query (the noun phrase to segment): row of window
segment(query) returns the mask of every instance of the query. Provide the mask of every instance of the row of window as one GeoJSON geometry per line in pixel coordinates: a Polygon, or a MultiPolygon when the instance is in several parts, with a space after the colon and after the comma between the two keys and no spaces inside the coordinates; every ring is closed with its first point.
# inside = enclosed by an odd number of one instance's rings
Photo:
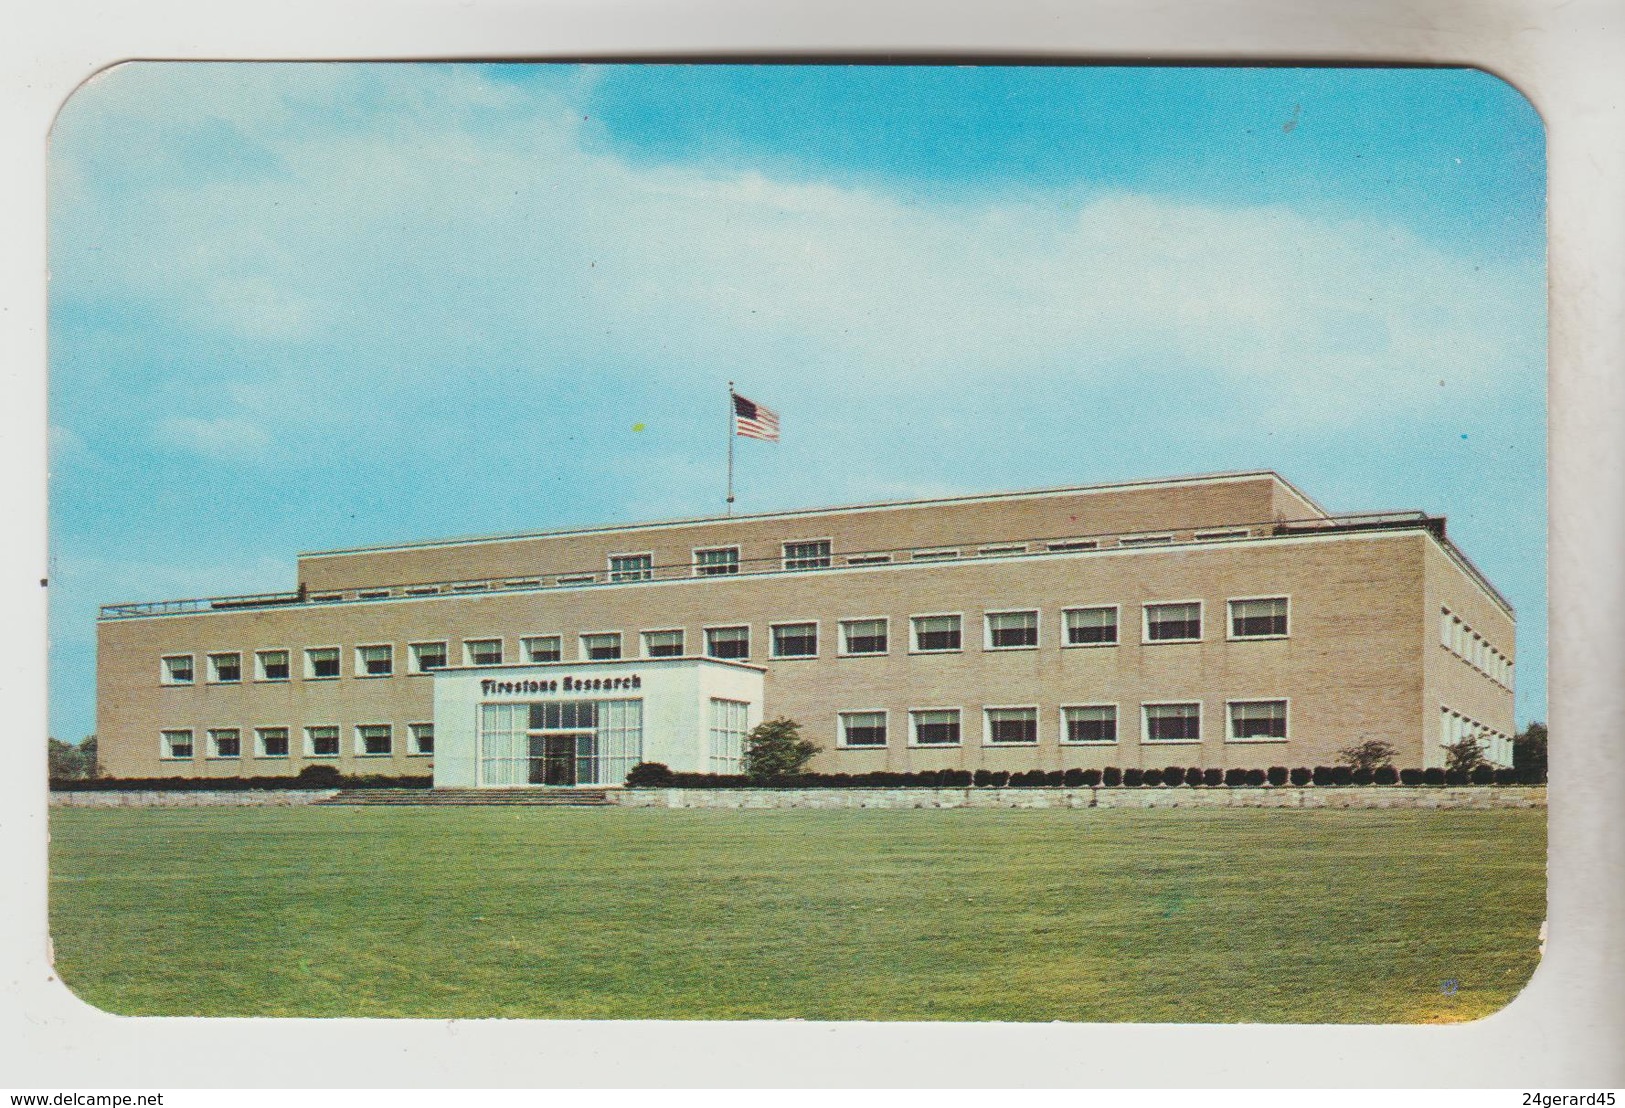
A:
{"type": "MultiPolygon", "coordinates": [[[[1143,604],[1141,634],[1142,643],[1195,642],[1203,638],[1203,601],[1143,604]]],[[[1229,600],[1228,637],[1233,640],[1282,638],[1288,634],[1288,599],[1280,597],[1229,600]]],[[[1110,646],[1119,644],[1120,605],[1105,605],[1061,610],[1061,646],[1110,646]]],[[[984,613],[983,650],[1033,649],[1040,645],[1040,613],[1036,608],[984,613]]],[[[963,614],[909,616],[910,653],[954,653],[963,649],[963,614]]],[[[838,653],[842,656],[885,655],[892,649],[889,617],[838,620],[838,653]]],[[[769,624],[769,657],[775,659],[809,658],[820,654],[820,622],[805,621],[769,624]]],[[[704,655],[725,660],[751,657],[751,628],[747,625],[704,628],[704,655]]],[[[360,677],[388,677],[396,672],[395,647],[389,643],[355,646],[353,675],[360,677]]],[[[641,631],[641,658],[685,657],[688,643],[683,629],[641,631]]],[[[450,665],[447,641],[411,642],[407,647],[407,673],[427,673],[450,665]]],[[[341,675],[341,647],[310,647],[303,651],[303,678],[311,680],[336,678],[341,675]]],[[[619,632],[580,634],[578,660],[603,661],[623,658],[623,635],[619,632]]],[[[519,638],[521,664],[563,661],[563,635],[540,635],[519,638]]],[[[205,654],[207,682],[228,685],[244,680],[243,655],[237,651],[205,654]]],[[[503,638],[463,639],[462,665],[497,666],[507,663],[503,638]]],[[[285,681],[291,678],[291,653],[284,648],[253,652],[254,680],[285,681]]],[[[166,685],[195,684],[194,656],[182,653],[161,658],[160,681],[166,685]]]]}
{"type": "MultiPolygon", "coordinates": [[[[247,753],[262,759],[289,758],[292,753],[293,731],[288,726],[254,727],[250,735],[252,747],[245,751],[243,730],[239,728],[211,728],[205,730],[204,756],[211,759],[239,759],[247,753]]],[[[395,752],[395,727],[390,724],[361,724],[352,729],[352,753],[359,757],[392,756],[395,752]]],[[[341,756],[342,729],[334,724],[303,727],[303,756],[307,758],[329,758],[341,756]]],[[[160,756],[165,759],[193,759],[197,753],[194,731],[186,728],[160,732],[160,756]]],[[[434,725],[430,723],[410,723],[405,725],[408,754],[428,756],[434,753],[434,725]]]]}
{"type": "Polygon", "coordinates": [[[1440,743],[1442,747],[1449,747],[1468,737],[1476,739],[1486,758],[1497,765],[1512,765],[1512,737],[1449,708],[1441,707],[1440,743]]]}
{"type": "Polygon", "coordinates": [[[1441,609],[1440,622],[1440,644],[1501,686],[1510,690],[1513,683],[1513,663],[1479,634],[1447,609],[1441,609]]]}
{"type": "MultiPolygon", "coordinates": [[[[1286,699],[1227,701],[1225,742],[1281,742],[1288,738],[1289,703],[1286,699]]],[[[1140,705],[1140,743],[1198,743],[1202,741],[1202,705],[1200,701],[1147,702],[1140,705]]],[[[1063,745],[1116,745],[1119,740],[1119,709],[1117,704],[1062,705],[1059,709],[1059,742],[1063,745]]],[[[1040,741],[1040,710],[1036,705],[982,708],[982,744],[986,746],[1034,746],[1040,741]]],[[[962,746],[963,708],[909,709],[906,742],[909,747],[962,746]]],[[[889,712],[882,710],[839,711],[837,745],[844,749],[883,748],[891,743],[889,712]]]]}
{"type": "MultiPolygon", "coordinates": [[[[1024,555],[1035,551],[1057,553],[1100,549],[1102,539],[1060,539],[1037,543],[1019,542],[961,547],[923,549],[897,553],[895,559],[919,562],[951,560],[967,556],[1024,555]]],[[[788,572],[830,568],[835,562],[830,538],[782,542],[780,564],[788,572]]],[[[739,575],[742,567],[741,548],[735,545],[693,549],[690,570],[695,577],[739,575]]],[[[656,569],[653,552],[608,554],[605,579],[613,584],[652,580],[656,569]]],[[[464,591],[484,591],[498,585],[511,588],[540,587],[542,578],[517,578],[512,580],[468,582],[459,584],[408,586],[398,590],[402,595],[417,596],[464,591]]],[[[1170,545],[1176,536],[1170,533],[1125,537],[1116,541],[1120,547],[1170,545]]],[[[843,563],[850,566],[892,564],[894,553],[857,553],[843,556],[843,563]]],[[[1248,528],[1197,532],[1193,538],[1203,541],[1249,538],[1248,528]]],[[[556,575],[558,585],[595,584],[600,579],[596,572],[556,575]]],[[[358,590],[358,599],[382,599],[396,594],[394,589],[381,588],[358,590]]],[[[342,600],[342,593],[322,593],[310,597],[316,601],[342,600]]]]}

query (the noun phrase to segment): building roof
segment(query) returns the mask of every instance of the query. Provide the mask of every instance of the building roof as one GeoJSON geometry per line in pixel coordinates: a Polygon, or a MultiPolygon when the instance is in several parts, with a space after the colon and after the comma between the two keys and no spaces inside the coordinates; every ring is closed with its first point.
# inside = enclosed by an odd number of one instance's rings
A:
{"type": "Polygon", "coordinates": [[[299,558],[340,556],[349,554],[376,553],[459,545],[714,524],[720,522],[743,522],[814,517],[852,512],[1109,493],[1140,488],[1154,488],[1266,478],[1275,480],[1323,514],[1331,515],[1317,502],[1273,470],[1253,470],[1134,480],[1108,483],[853,504],[815,508],[794,509],[734,516],[716,515],[621,524],[607,524],[547,530],[454,537],[299,552],[299,558]]]}

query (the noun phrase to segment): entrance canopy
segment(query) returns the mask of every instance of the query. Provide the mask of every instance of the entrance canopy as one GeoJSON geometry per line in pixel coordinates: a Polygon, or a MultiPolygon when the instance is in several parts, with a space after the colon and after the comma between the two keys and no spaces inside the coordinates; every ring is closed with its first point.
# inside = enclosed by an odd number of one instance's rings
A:
{"type": "Polygon", "coordinates": [[[572,786],[618,786],[638,762],[659,762],[679,771],[737,773],[745,736],[763,717],[763,668],[743,663],[709,658],[654,659],[448,668],[434,674],[435,783],[436,787],[572,786]]]}

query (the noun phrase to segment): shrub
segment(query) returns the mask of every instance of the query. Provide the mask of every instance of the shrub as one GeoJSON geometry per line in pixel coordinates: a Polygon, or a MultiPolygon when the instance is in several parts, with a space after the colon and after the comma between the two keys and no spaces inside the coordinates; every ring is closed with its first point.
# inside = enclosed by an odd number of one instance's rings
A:
{"type": "Polygon", "coordinates": [[[1105,786],[1110,787],[1119,787],[1122,783],[1123,777],[1122,772],[1119,768],[1112,766],[1107,766],[1102,773],[1102,781],[1105,786]]]}
{"type": "Polygon", "coordinates": [[[1163,783],[1163,770],[1152,768],[1144,771],[1142,779],[1143,785],[1149,787],[1160,787],[1163,783]]]}
{"type": "Polygon", "coordinates": [[[1496,768],[1487,764],[1482,764],[1475,767],[1470,773],[1471,784],[1481,786],[1495,784],[1496,768]]]}
{"type": "Polygon", "coordinates": [[[1175,787],[1184,785],[1186,777],[1186,771],[1183,767],[1169,766],[1163,769],[1162,774],[1163,781],[1166,786],[1175,787]]]}
{"type": "Polygon", "coordinates": [[[1351,774],[1351,784],[1358,786],[1365,786],[1373,783],[1375,775],[1374,769],[1367,767],[1354,767],[1351,774]]]}
{"type": "Polygon", "coordinates": [[[1424,771],[1417,768],[1407,768],[1400,771],[1399,777],[1402,784],[1409,786],[1419,786],[1424,784],[1424,771]]]}
{"type": "Polygon", "coordinates": [[[1283,786],[1288,782],[1289,773],[1286,767],[1276,766],[1271,766],[1267,772],[1267,779],[1270,785],[1278,787],[1283,786]]]}
{"type": "Polygon", "coordinates": [[[1007,787],[1010,779],[1010,773],[1007,771],[993,771],[990,775],[990,786],[997,788],[1007,787]]]}
{"type": "Polygon", "coordinates": [[[1082,771],[1082,779],[1081,784],[1085,787],[1093,788],[1101,784],[1102,774],[1100,770],[1096,769],[1087,769],[1082,771]]]}
{"type": "Polygon", "coordinates": [[[342,775],[336,766],[325,764],[312,764],[302,768],[295,780],[305,787],[314,788],[337,788],[342,780],[342,775]]]}
{"type": "Polygon", "coordinates": [[[1063,783],[1065,787],[1072,788],[1077,788],[1083,786],[1084,782],[1084,771],[1080,768],[1073,767],[1064,771],[1063,778],[1063,783]]]}
{"type": "Polygon", "coordinates": [[[977,769],[973,775],[973,784],[977,787],[988,787],[991,783],[991,772],[985,769],[977,769]]]}
{"type": "Polygon", "coordinates": [[[1198,787],[1202,785],[1205,779],[1205,771],[1200,767],[1190,767],[1186,769],[1184,779],[1187,786],[1194,787],[1198,787]]]}
{"type": "Polygon", "coordinates": [[[674,776],[669,767],[661,763],[639,763],[628,773],[625,783],[627,787],[669,787],[674,776]]]}
{"type": "Polygon", "coordinates": [[[1392,786],[1400,780],[1400,773],[1391,764],[1377,768],[1373,775],[1374,784],[1392,786]]]}
{"type": "Polygon", "coordinates": [[[1468,734],[1456,742],[1445,746],[1446,771],[1457,770],[1469,773],[1479,765],[1486,762],[1483,748],[1478,738],[1468,734]]]}
{"type": "Polygon", "coordinates": [[[1124,771],[1122,781],[1123,785],[1127,787],[1138,787],[1142,785],[1144,775],[1142,770],[1138,768],[1129,768],[1124,771]]]}
{"type": "Polygon", "coordinates": [[[1513,785],[1519,782],[1520,774],[1517,769],[1509,767],[1498,767],[1493,772],[1493,784],[1500,786],[1513,785]]]}
{"type": "Polygon", "coordinates": [[[1335,786],[1347,786],[1352,784],[1353,771],[1351,767],[1344,765],[1332,767],[1330,773],[1331,784],[1335,786]]]}
{"type": "Polygon", "coordinates": [[[1436,767],[1423,770],[1423,784],[1429,786],[1442,786],[1446,784],[1446,773],[1444,769],[1436,767]]]}
{"type": "Polygon", "coordinates": [[[1356,770],[1364,769],[1373,771],[1380,766],[1390,764],[1398,750],[1391,744],[1382,740],[1369,739],[1339,751],[1338,763],[1356,770]]]}
{"type": "Polygon", "coordinates": [[[821,747],[803,737],[799,725],[793,720],[781,718],[760,723],[747,735],[741,764],[746,776],[758,781],[799,774],[821,747]]]}
{"type": "Polygon", "coordinates": [[[1462,786],[1469,783],[1469,770],[1462,768],[1446,768],[1444,772],[1446,785],[1454,787],[1462,786]]]}
{"type": "Polygon", "coordinates": [[[1315,766],[1312,772],[1312,781],[1315,786],[1320,787],[1329,787],[1332,783],[1332,772],[1331,767],[1321,766],[1315,766]]]}
{"type": "Polygon", "coordinates": [[[1313,779],[1313,774],[1307,767],[1298,767],[1292,769],[1289,774],[1290,783],[1295,786],[1302,787],[1309,785],[1313,779]]]}
{"type": "Polygon", "coordinates": [[[1223,780],[1226,786],[1235,787],[1242,786],[1245,782],[1245,770],[1240,768],[1231,768],[1225,771],[1223,780]]]}
{"type": "Polygon", "coordinates": [[[1223,785],[1224,781],[1224,771],[1216,767],[1203,770],[1203,785],[1206,787],[1219,787],[1223,785]]]}
{"type": "Polygon", "coordinates": [[[1064,771],[1058,770],[1044,772],[1042,784],[1047,787],[1062,787],[1064,784],[1064,771]]]}
{"type": "Polygon", "coordinates": [[[1245,771],[1244,778],[1245,784],[1250,787],[1260,787],[1264,785],[1266,780],[1266,773],[1263,769],[1253,768],[1245,771]]]}

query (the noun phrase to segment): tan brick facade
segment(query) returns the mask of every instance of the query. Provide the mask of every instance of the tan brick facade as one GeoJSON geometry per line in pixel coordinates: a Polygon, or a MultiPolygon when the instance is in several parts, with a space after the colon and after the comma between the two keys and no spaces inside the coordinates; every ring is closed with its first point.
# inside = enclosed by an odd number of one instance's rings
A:
{"type": "Polygon", "coordinates": [[[468,639],[501,638],[505,663],[520,661],[520,636],[561,636],[564,661],[581,659],[581,634],[619,631],[625,658],[640,657],[642,631],[682,630],[686,655],[704,653],[706,628],[748,626],[751,661],[767,666],[766,712],[796,719],[823,748],[815,767],[834,773],[950,767],[1008,769],[1122,766],[1268,767],[1331,764],[1340,748],[1370,736],[1395,743],[1402,767],[1440,764],[1440,711],[1448,709],[1507,736],[1513,731],[1512,691],[1440,645],[1440,609],[1456,613],[1509,662],[1515,657],[1512,612],[1440,536],[1424,525],[1282,534],[1279,521],[1326,519],[1323,512],[1271,473],[1100,488],[405,547],[302,557],[303,601],[100,622],[98,733],[107,770],[117,776],[293,774],[313,759],[349,772],[428,773],[430,757],[408,753],[408,725],[432,722],[431,677],[410,674],[409,643],[445,641],[455,666],[468,639]],[[1279,597],[1287,602],[1286,635],[1237,640],[1230,633],[1230,600],[1279,597]],[[1227,702],[1286,702],[1286,739],[1232,741],[1227,702]],[[1199,602],[1200,639],[1189,642],[1144,642],[1146,604],[1199,602]],[[1144,742],[1144,704],[1200,704],[1199,742],[1144,742]],[[1116,705],[1116,742],[1107,746],[1062,743],[1064,706],[1116,705]],[[1115,605],[1119,630],[1115,645],[1066,645],[1065,609],[1115,605]],[[1036,745],[986,746],[985,708],[1036,708],[1036,745]],[[838,712],[886,712],[887,744],[873,749],[839,749],[838,712]],[[958,709],[959,746],[913,746],[911,710],[958,709]],[[912,616],[958,614],[960,649],[933,653],[914,651],[912,616]],[[1037,612],[1037,645],[992,648],[987,612],[1037,612]],[[842,656],[841,620],[885,618],[888,648],[873,656],[842,656]],[[772,656],[772,624],[815,622],[817,654],[802,659],[772,656]],[[782,569],[783,542],[830,539],[829,568],[782,569]],[[738,575],[694,577],[695,548],[740,546],[738,575]],[[651,552],[650,580],[606,581],[610,554],[651,552]],[[391,724],[392,754],[358,755],[357,726],[391,724]],[[304,728],[337,727],[341,753],[317,759],[305,755],[304,728]],[[490,591],[407,595],[406,585],[496,578],[490,591]],[[392,646],[391,676],[358,676],[362,645],[392,646]],[[257,680],[255,651],[288,650],[289,680],[257,680]],[[255,728],[288,728],[289,756],[257,757],[255,728]],[[305,650],[338,647],[340,677],[309,677],[305,650]],[[175,687],[159,680],[162,657],[191,655],[194,681],[175,687]],[[208,654],[239,653],[240,681],[211,683],[208,654]],[[236,729],[242,745],[239,757],[209,757],[209,729],[236,729]],[[162,731],[192,731],[192,758],[160,758],[162,731]],[[889,564],[848,565],[849,555],[890,550],[889,564]],[[910,550],[958,550],[954,560],[912,561],[910,550]],[[558,585],[574,573],[594,573],[595,584],[558,585]],[[1158,536],[1159,545],[1119,545],[1139,534],[1158,536]],[[1095,541],[1096,549],[1064,548],[1067,542],[1095,541]]]}

